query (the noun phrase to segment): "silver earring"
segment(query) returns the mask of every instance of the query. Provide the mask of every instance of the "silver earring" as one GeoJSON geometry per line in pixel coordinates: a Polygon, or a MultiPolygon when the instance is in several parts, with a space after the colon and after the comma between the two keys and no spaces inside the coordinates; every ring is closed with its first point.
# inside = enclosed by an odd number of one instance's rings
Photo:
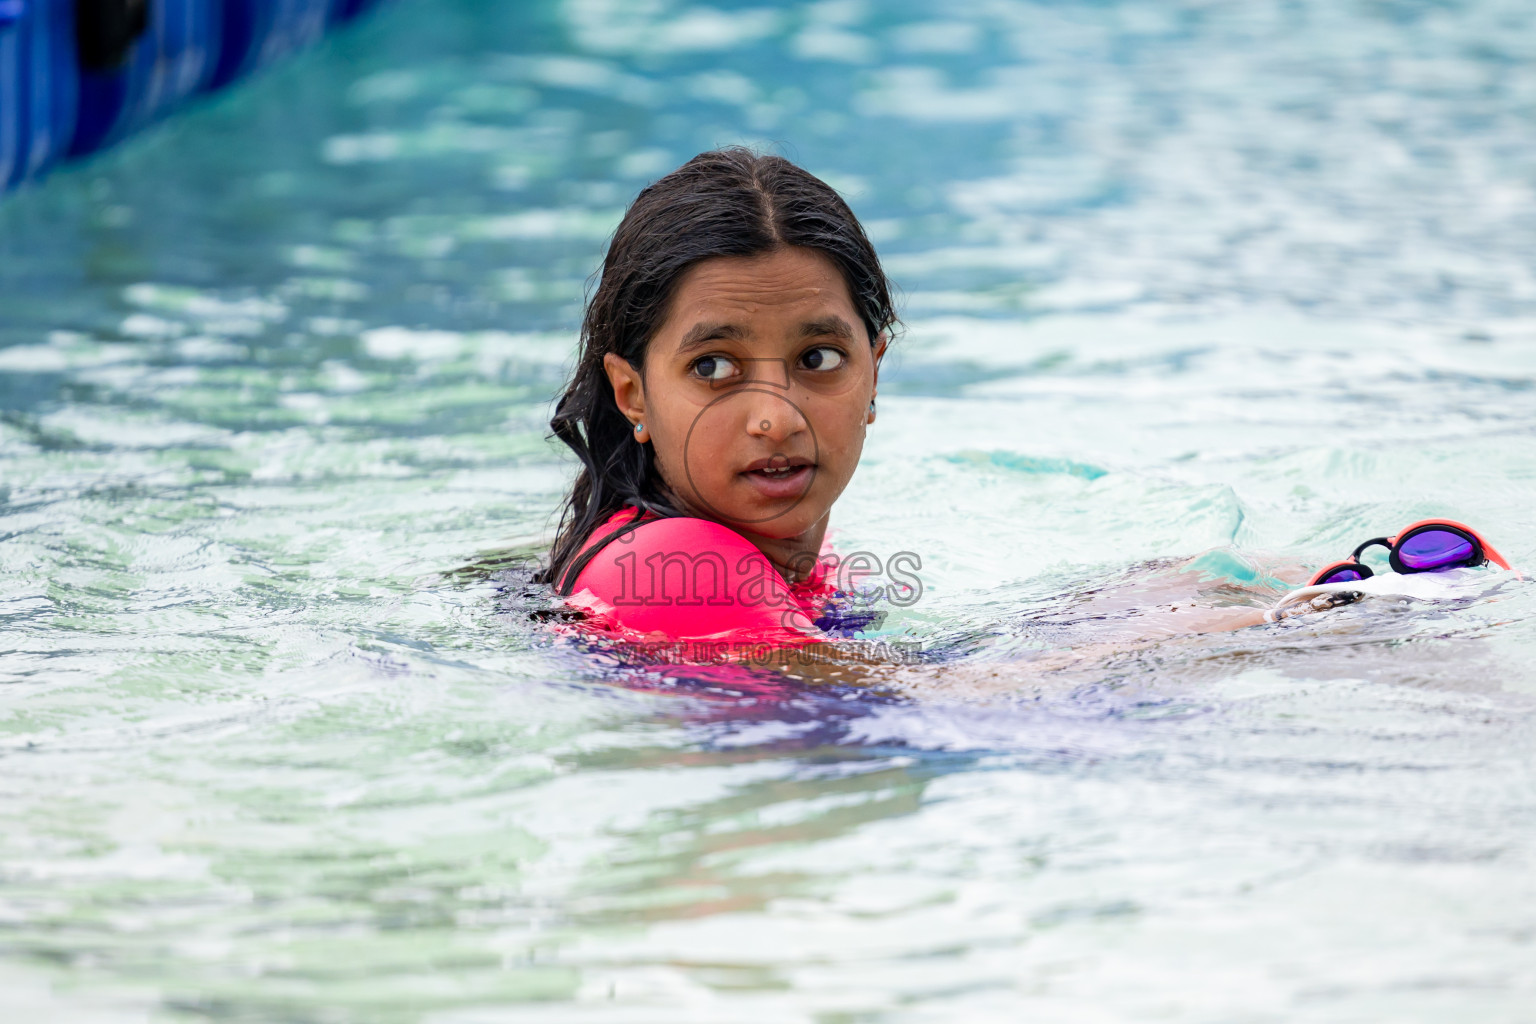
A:
{"type": "Polygon", "coordinates": [[[638,434],[642,432],[644,428],[644,423],[637,423],[635,426],[635,433],[638,434]]]}

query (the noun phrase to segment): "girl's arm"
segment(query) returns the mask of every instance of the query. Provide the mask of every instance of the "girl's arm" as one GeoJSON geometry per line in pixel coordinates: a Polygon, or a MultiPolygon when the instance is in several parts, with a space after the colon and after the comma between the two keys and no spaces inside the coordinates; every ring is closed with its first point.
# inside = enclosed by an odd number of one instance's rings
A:
{"type": "MultiPolygon", "coordinates": [[[[1175,638],[1236,630],[1265,623],[1265,611],[1283,591],[1273,586],[1235,584],[1230,579],[1196,576],[1189,560],[1167,570],[1155,571],[1085,593],[1059,613],[1085,633],[1082,642],[1042,652],[1033,657],[1002,663],[977,659],[939,664],[885,658],[878,643],[832,640],[797,648],[778,648],[745,663],[758,667],[770,667],[803,682],[867,686],[900,691],[995,691],[1011,689],[1074,669],[1103,665],[1116,656],[1151,648],[1175,638]]],[[[1281,563],[1263,566],[1256,575],[1287,587],[1305,580],[1307,573],[1303,566],[1281,563]]]]}

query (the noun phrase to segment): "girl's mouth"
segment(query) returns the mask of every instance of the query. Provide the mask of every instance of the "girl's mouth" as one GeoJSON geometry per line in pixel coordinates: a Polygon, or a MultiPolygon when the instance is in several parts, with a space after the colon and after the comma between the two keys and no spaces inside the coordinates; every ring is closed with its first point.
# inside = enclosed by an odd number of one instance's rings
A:
{"type": "Polygon", "coordinates": [[[774,499],[800,497],[809,486],[816,471],[815,464],[803,458],[787,458],[780,454],[768,459],[759,460],[738,475],[748,479],[763,497],[774,499]]]}

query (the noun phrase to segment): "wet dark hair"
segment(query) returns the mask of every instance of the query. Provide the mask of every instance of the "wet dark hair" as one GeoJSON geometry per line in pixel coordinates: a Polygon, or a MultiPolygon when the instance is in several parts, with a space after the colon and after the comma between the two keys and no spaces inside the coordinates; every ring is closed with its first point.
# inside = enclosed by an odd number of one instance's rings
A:
{"type": "Polygon", "coordinates": [[[693,265],[716,256],[752,257],[790,246],[818,250],[838,266],[872,343],[896,322],[890,287],[874,249],[850,208],[832,187],[786,159],[739,148],[704,152],[641,191],[626,213],[608,248],[598,285],[586,307],[577,366],[551,420],[552,434],[572,449],[583,464],[562,509],[548,569],[538,577],[566,596],[595,549],[578,559],[577,553],[596,526],[627,505],[662,516],[680,516],[656,468],[653,445],[635,442],[632,425],[617,408],[603,356],[616,352],[640,372],[650,340],[665,318],[676,283],[693,265]]]}

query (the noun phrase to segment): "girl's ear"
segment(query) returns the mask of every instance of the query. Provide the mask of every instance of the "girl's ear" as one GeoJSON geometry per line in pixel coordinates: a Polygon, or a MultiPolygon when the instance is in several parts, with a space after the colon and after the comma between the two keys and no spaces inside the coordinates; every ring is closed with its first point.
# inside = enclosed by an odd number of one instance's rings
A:
{"type": "Polygon", "coordinates": [[[626,360],[614,353],[606,353],[604,357],[604,368],[612,387],[617,408],[633,425],[643,423],[646,411],[642,379],[638,371],[626,360]]]}
{"type": "Polygon", "coordinates": [[[866,414],[866,425],[874,422],[876,415],[874,400],[878,385],[878,376],[881,362],[888,346],[889,340],[888,334],[883,331],[878,335],[874,345],[872,387],[870,406],[866,414]]]}

